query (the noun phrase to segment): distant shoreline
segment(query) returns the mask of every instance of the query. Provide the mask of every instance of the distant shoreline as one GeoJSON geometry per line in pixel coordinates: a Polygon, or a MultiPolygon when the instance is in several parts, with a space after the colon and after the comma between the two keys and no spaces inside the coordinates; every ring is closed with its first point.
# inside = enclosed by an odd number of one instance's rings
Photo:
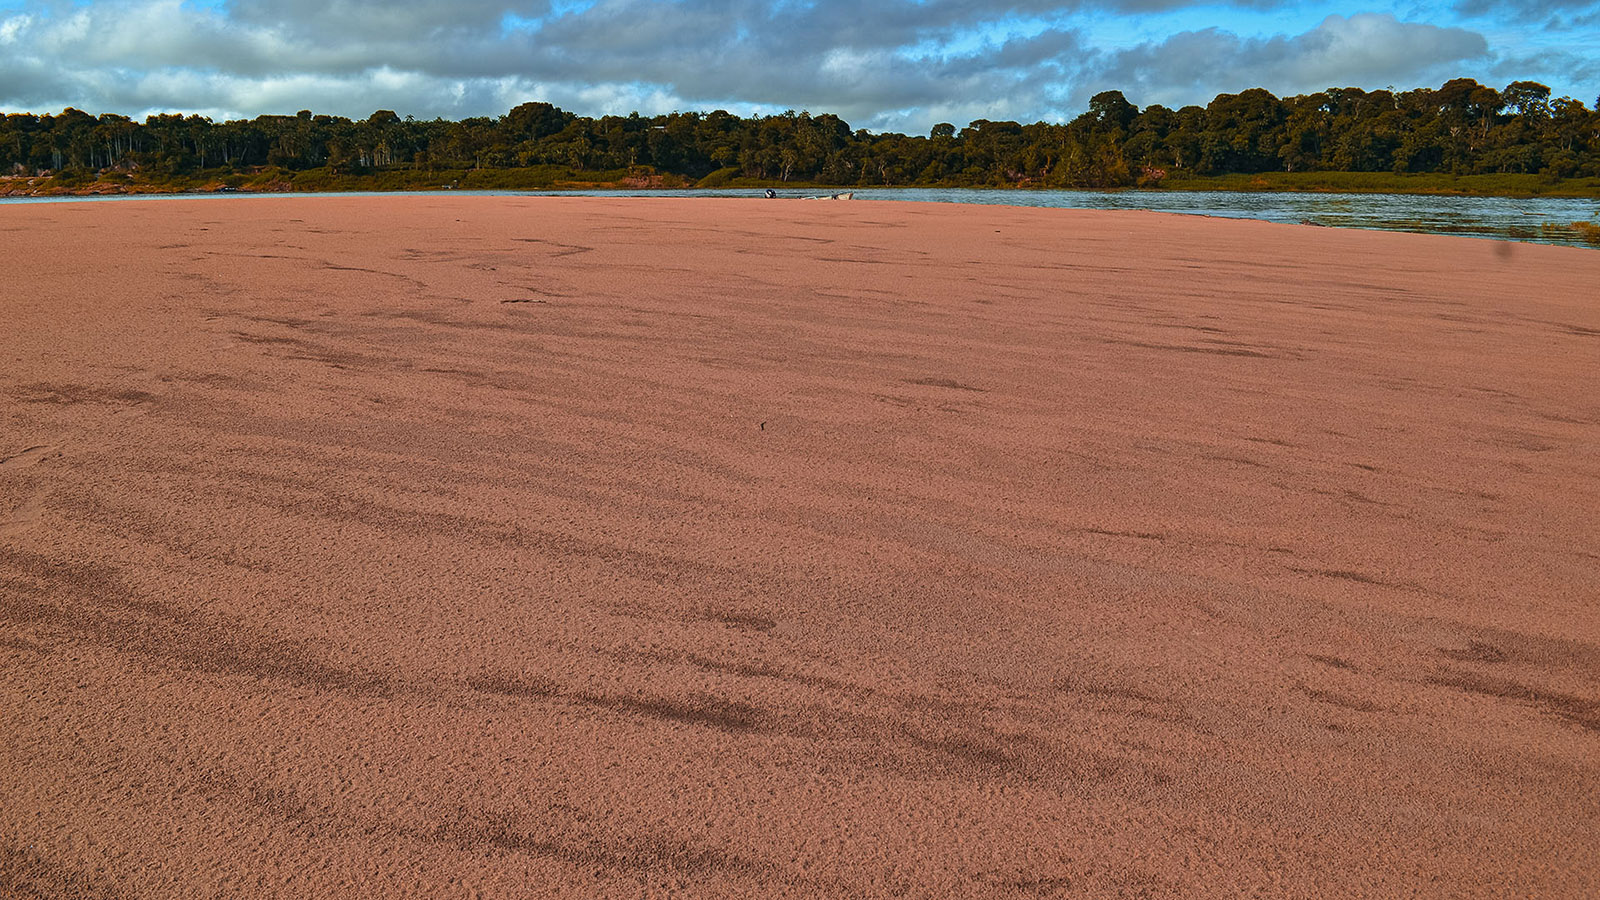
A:
{"type": "Polygon", "coordinates": [[[833,184],[762,179],[695,179],[671,175],[631,175],[614,172],[579,173],[524,169],[487,169],[431,173],[406,170],[368,174],[331,174],[322,169],[293,173],[276,169],[250,173],[214,172],[160,181],[114,172],[88,181],[82,176],[0,176],[0,197],[27,197],[233,193],[400,193],[443,190],[529,190],[546,191],[635,190],[666,195],[697,189],[813,191],[933,189],[982,192],[994,190],[1127,192],[1208,191],[1243,193],[1341,193],[1463,197],[1600,199],[1600,178],[1555,179],[1538,175],[1454,175],[1347,172],[1268,173],[1170,177],[1158,184],[1115,188],[1058,188],[1026,184],[1006,185],[934,184],[890,185],[833,184]]]}

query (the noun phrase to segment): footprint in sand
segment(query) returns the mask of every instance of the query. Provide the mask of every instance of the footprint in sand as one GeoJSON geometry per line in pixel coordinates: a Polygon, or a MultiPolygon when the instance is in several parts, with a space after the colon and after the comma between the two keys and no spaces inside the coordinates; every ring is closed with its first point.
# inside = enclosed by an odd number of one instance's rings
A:
{"type": "Polygon", "coordinates": [[[23,532],[37,525],[41,519],[44,511],[44,505],[39,497],[34,497],[13,510],[8,514],[0,515],[0,537],[8,537],[23,532]]]}
{"type": "Polygon", "coordinates": [[[0,468],[25,468],[41,461],[61,456],[62,452],[59,447],[42,445],[27,448],[16,454],[11,456],[0,458],[0,468]]]}

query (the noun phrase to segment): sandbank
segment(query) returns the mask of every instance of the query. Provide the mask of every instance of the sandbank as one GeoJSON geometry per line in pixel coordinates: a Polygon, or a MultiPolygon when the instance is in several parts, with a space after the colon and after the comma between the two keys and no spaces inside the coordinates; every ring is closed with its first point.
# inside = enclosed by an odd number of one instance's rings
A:
{"type": "Polygon", "coordinates": [[[1600,254],[1588,250],[1164,215],[926,204],[381,196],[0,206],[6,253],[0,320],[0,895],[32,897],[482,897],[1587,896],[1600,883],[1600,254]]]}

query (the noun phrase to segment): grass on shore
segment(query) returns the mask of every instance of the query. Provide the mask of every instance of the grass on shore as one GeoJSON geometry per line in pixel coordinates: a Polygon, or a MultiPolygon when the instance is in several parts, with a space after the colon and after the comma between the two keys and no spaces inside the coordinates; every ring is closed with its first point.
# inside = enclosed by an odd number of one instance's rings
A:
{"type": "Polygon", "coordinates": [[[1572,233],[1585,243],[1600,247],[1600,223],[1585,221],[1575,221],[1569,226],[1572,233]]]}
{"type": "MultiPolygon", "coordinates": [[[[565,166],[545,165],[504,169],[395,169],[359,174],[332,172],[325,168],[294,171],[270,167],[244,172],[221,168],[179,175],[69,172],[43,177],[0,176],[0,195],[27,196],[204,192],[229,189],[247,192],[372,192],[454,189],[483,190],[679,189],[683,188],[832,191],[866,188],[746,177],[733,168],[719,170],[697,180],[685,176],[657,173],[649,167],[600,171],[578,171],[565,166]]],[[[1339,172],[1204,175],[1173,174],[1148,190],[1371,193],[1503,197],[1600,198],[1600,177],[1561,179],[1535,174],[1470,175],[1339,172]]],[[[897,187],[960,187],[953,185],[918,185],[897,187]]]]}
{"type": "Polygon", "coordinates": [[[36,178],[0,177],[0,195],[31,195],[35,196],[207,192],[229,189],[245,192],[383,192],[449,189],[474,190],[540,190],[630,188],[666,190],[693,186],[692,180],[674,174],[660,175],[645,167],[603,171],[580,171],[554,165],[503,169],[395,169],[363,174],[339,173],[323,168],[295,171],[266,167],[245,173],[223,167],[178,175],[131,174],[118,172],[95,175],[75,172],[36,178]]]}

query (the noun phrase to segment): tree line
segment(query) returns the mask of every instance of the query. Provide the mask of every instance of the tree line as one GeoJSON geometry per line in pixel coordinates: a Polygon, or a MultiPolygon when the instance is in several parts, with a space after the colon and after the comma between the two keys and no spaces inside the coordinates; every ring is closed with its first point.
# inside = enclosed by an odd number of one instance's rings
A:
{"type": "Polygon", "coordinates": [[[1215,175],[1276,172],[1537,173],[1557,178],[1600,176],[1600,112],[1535,82],[1517,81],[1497,90],[1470,79],[1453,79],[1439,87],[1402,91],[1337,88],[1282,99],[1260,88],[1219,95],[1204,106],[1138,108],[1116,90],[1095,94],[1085,112],[1066,123],[975,120],[963,128],[941,122],[926,136],[854,130],[836,115],[804,112],[742,118],[724,111],[586,118],[544,102],[523,103],[500,117],[418,120],[383,109],[359,120],[304,112],[219,122],[196,115],[153,115],[140,122],[115,114],[92,115],[70,107],[57,115],[7,114],[0,122],[0,174],[98,176],[119,171],[150,179],[203,172],[255,172],[263,168],[359,175],[397,170],[444,171],[561,167],[574,172],[644,171],[676,175],[709,186],[737,179],[852,185],[1110,187],[1158,183],[1169,174],[1215,175]]]}

